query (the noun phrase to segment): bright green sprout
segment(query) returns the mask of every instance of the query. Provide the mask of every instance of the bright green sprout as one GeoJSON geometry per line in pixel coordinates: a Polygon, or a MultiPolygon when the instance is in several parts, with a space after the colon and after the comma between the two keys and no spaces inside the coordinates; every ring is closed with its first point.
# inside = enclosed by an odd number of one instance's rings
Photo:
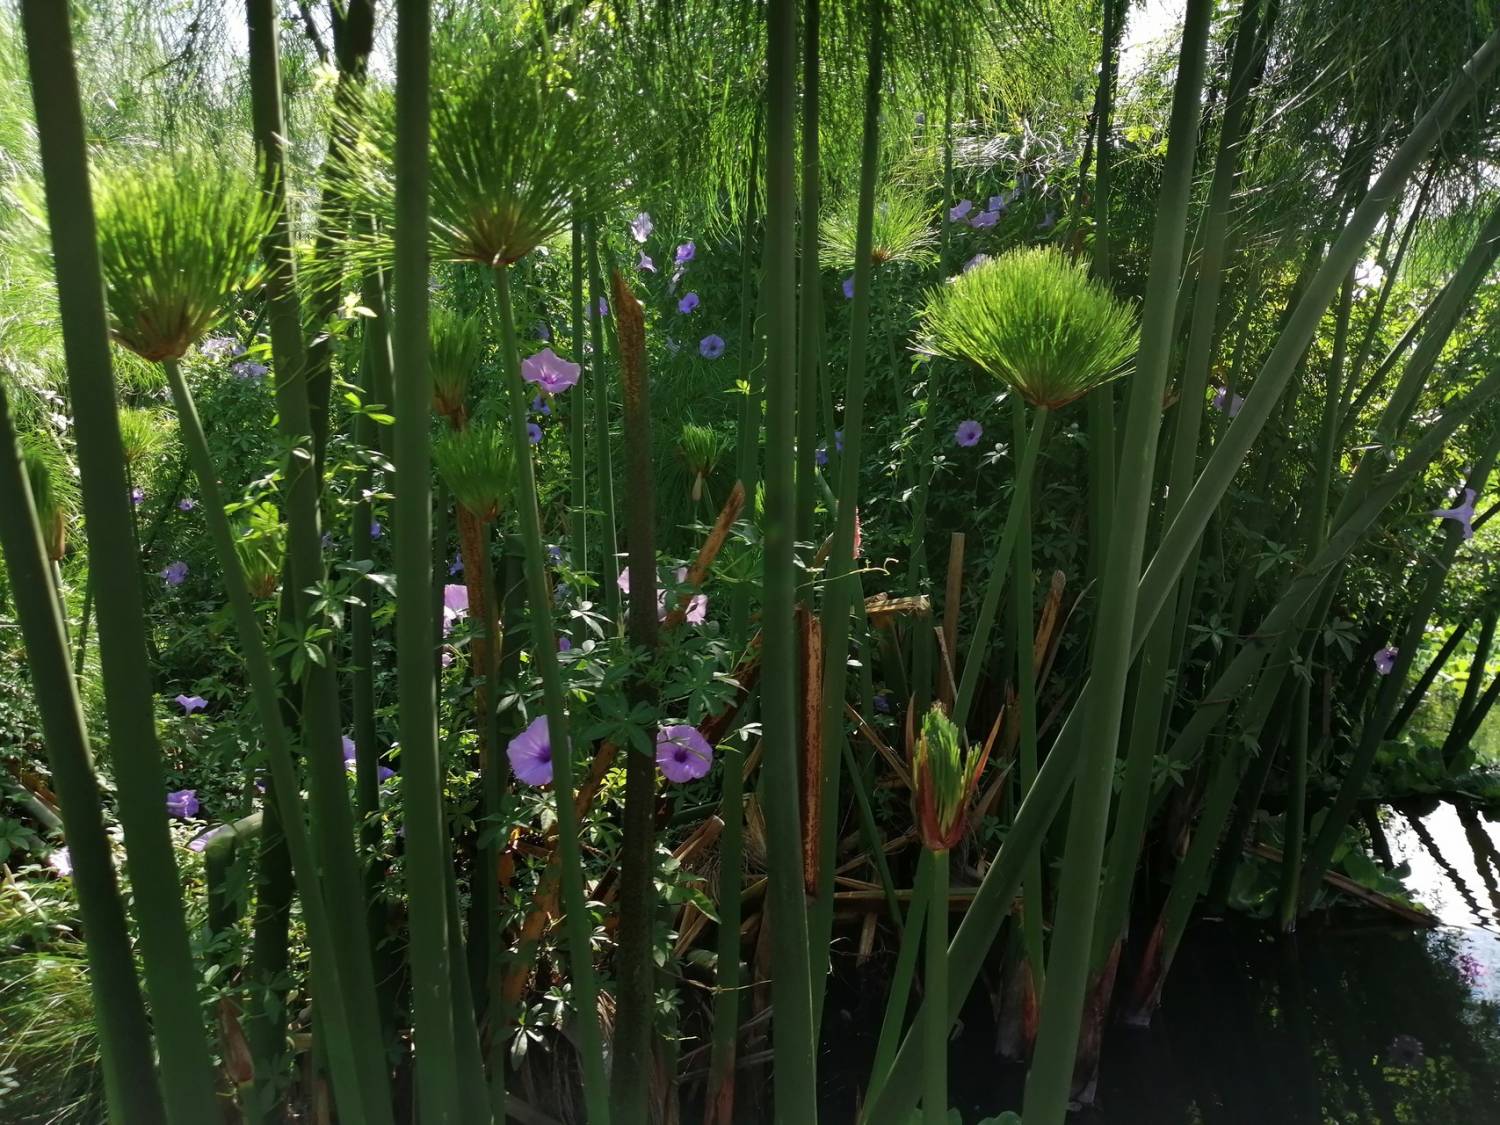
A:
{"type": "MultiPolygon", "coordinates": [[[[921,197],[913,194],[897,194],[877,202],[874,210],[871,264],[876,267],[891,261],[926,266],[936,263],[937,236],[932,224],[934,213],[921,197]]],[[[856,264],[857,199],[823,219],[820,235],[820,260],[823,267],[843,271],[852,270],[856,264]]]]}
{"type": "Polygon", "coordinates": [[[433,409],[458,426],[462,426],[467,416],[466,399],[471,379],[484,357],[485,341],[482,325],[477,318],[461,316],[443,309],[434,309],[432,313],[429,364],[433,382],[433,409]]]}
{"type": "Polygon", "coordinates": [[[1055,409],[1077,400],[1093,388],[1121,373],[1121,366],[1137,350],[1138,332],[1133,307],[1115,297],[1104,284],[1088,276],[1086,269],[1052,248],[1015,250],[974,266],[932,292],[921,317],[924,352],[966,361],[1013,386],[1032,405],[1055,409]]]}
{"type": "Polygon", "coordinates": [[[235,544],[251,593],[258,598],[268,598],[274,593],[279,583],[285,557],[285,525],[275,504],[263,501],[251,505],[239,521],[235,539],[235,544]]]}
{"type": "Polygon", "coordinates": [[[679,443],[682,454],[692,480],[692,499],[696,502],[701,498],[704,482],[717,468],[733,445],[729,436],[708,426],[687,421],[682,427],[679,443]]]}
{"type": "Polygon", "coordinates": [[[925,717],[915,750],[912,773],[919,828],[924,846],[933,851],[945,851],[956,845],[964,835],[968,805],[987,756],[987,749],[964,749],[961,745],[960,732],[939,704],[934,704],[925,717]]]}
{"type": "Polygon", "coordinates": [[[118,412],[122,454],[128,467],[136,469],[156,456],[166,444],[167,434],[160,413],[149,409],[122,407],[118,412]]]}
{"type": "Polygon", "coordinates": [[[253,176],[235,162],[197,149],[107,165],[99,177],[98,241],[115,338],[127,348],[151,362],[180,358],[221,316],[225,298],[252,283],[258,271],[261,241],[271,225],[272,209],[253,176]]]}
{"type": "Polygon", "coordinates": [[[49,559],[55,562],[62,560],[66,550],[66,530],[70,516],[76,509],[76,488],[67,469],[66,458],[56,446],[33,438],[20,443],[21,458],[27,477],[35,509],[49,559]]]}
{"type": "Polygon", "coordinates": [[[476,425],[442,436],[433,447],[433,460],[438,472],[459,504],[480,520],[488,522],[496,518],[511,494],[515,464],[514,453],[510,442],[499,425],[476,425]]]}
{"type": "Polygon", "coordinates": [[[454,259],[496,266],[513,263],[568,227],[571,200],[582,193],[597,207],[614,182],[613,146],[592,118],[589,100],[567,85],[558,69],[545,70],[535,49],[514,45],[487,52],[484,61],[438,77],[432,113],[432,217],[454,259]]]}

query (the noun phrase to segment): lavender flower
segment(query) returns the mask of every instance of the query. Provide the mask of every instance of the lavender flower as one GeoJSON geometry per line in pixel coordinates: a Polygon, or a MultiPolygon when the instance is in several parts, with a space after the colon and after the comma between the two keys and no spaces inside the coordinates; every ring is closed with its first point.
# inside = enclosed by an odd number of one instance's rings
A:
{"type": "Polygon", "coordinates": [[[183,497],[177,504],[178,509],[183,512],[189,512],[195,509],[197,505],[197,501],[193,498],[189,497],[183,497]]]}
{"type": "Polygon", "coordinates": [[[970,226],[976,229],[989,229],[995,226],[1000,216],[998,211],[989,210],[981,213],[969,220],[970,226]]]}
{"type": "Polygon", "coordinates": [[[469,594],[466,586],[458,584],[445,584],[443,591],[443,635],[448,637],[455,622],[467,616],[469,611],[469,594]]]}
{"type": "Polygon", "coordinates": [[[654,230],[654,224],[649,213],[643,211],[637,214],[630,224],[630,231],[636,242],[644,244],[654,230]]]}
{"type": "Polygon", "coordinates": [[[461,556],[454,558],[448,569],[448,574],[451,576],[463,573],[464,567],[461,556]]]}
{"type": "Polygon", "coordinates": [[[552,412],[543,395],[539,394],[532,400],[531,409],[534,413],[550,416],[552,412]]]}
{"type": "Polygon", "coordinates": [[[842,453],[844,449],[843,437],[842,430],[835,430],[834,434],[835,452],[842,453]]]}
{"type": "MultiPolygon", "coordinates": [[[[548,394],[557,394],[577,384],[581,371],[580,366],[558,357],[549,346],[521,362],[521,372],[523,380],[537,385],[548,394]]],[[[607,315],[607,308],[603,308],[600,315],[607,315]]]]}
{"type": "Polygon", "coordinates": [[[1388,645],[1375,654],[1373,660],[1378,674],[1385,676],[1391,674],[1400,651],[1394,645],[1388,645]]]}
{"type": "Polygon", "coordinates": [[[69,849],[65,846],[52,850],[46,857],[46,863],[59,877],[70,877],[73,872],[73,866],[69,849]]]}
{"type": "Polygon", "coordinates": [[[530,444],[534,445],[538,444],[542,441],[543,433],[541,427],[533,422],[527,422],[527,430],[530,444]]]}
{"type": "Polygon", "coordinates": [[[535,333],[536,338],[544,342],[550,342],[552,338],[552,334],[549,325],[544,322],[538,322],[535,327],[535,333]]]}
{"type": "Polygon", "coordinates": [[[168,793],[166,799],[166,809],[169,815],[185,819],[196,817],[200,809],[200,803],[196,795],[195,789],[188,788],[168,793]]]}
{"type": "Polygon", "coordinates": [[[711,334],[702,338],[699,347],[700,355],[707,359],[717,359],[725,352],[725,342],[719,335],[711,334]]]}
{"type": "Polygon", "coordinates": [[[563,553],[559,544],[549,544],[546,549],[549,561],[553,566],[561,565],[563,558],[563,553]]]}
{"type": "Polygon", "coordinates": [[[678,302],[678,311],[683,314],[690,314],[698,308],[700,303],[700,298],[696,292],[690,291],[683,296],[678,302]]]}
{"type": "Polygon", "coordinates": [[[671,781],[680,783],[704,777],[712,766],[713,749],[699,732],[691,725],[678,724],[661,727],[656,739],[656,760],[664,776],[671,781]]]}
{"type": "Polygon", "coordinates": [[[1217,389],[1211,403],[1214,409],[1227,414],[1231,419],[1237,416],[1246,401],[1241,395],[1231,395],[1227,387],[1217,389]]]}
{"type": "Polygon", "coordinates": [[[677,246],[675,253],[675,263],[680,266],[684,265],[688,262],[694,260],[696,253],[696,249],[695,242],[689,241],[677,246]]]}
{"type": "Polygon", "coordinates": [[[222,358],[242,354],[244,350],[233,336],[223,335],[205,338],[199,346],[200,354],[210,358],[222,358]]]}
{"type": "Polygon", "coordinates": [[[815,452],[815,458],[816,464],[820,467],[826,466],[829,462],[829,456],[826,443],[818,446],[815,452]]]}
{"type": "Polygon", "coordinates": [[[558,652],[568,652],[572,650],[573,646],[571,639],[566,634],[560,634],[557,639],[558,652]]]}
{"type": "Polygon", "coordinates": [[[145,496],[143,489],[138,486],[130,490],[129,498],[132,505],[139,506],[144,502],[145,496]]]}
{"type": "Polygon", "coordinates": [[[989,201],[988,210],[996,213],[998,217],[1005,215],[1008,210],[1009,200],[1005,194],[991,196],[989,201]]]}
{"type": "Polygon", "coordinates": [[[547,716],[543,715],[533,720],[525,730],[511,740],[507,748],[507,755],[513,771],[518,779],[525,784],[535,786],[550,784],[553,776],[552,750],[547,716]]]}
{"type": "Polygon", "coordinates": [[[855,277],[851,275],[843,280],[842,285],[842,290],[846,299],[853,300],[855,293],[855,277]]]}
{"type": "Polygon", "coordinates": [[[189,572],[189,568],[185,561],[179,560],[171,563],[160,571],[160,576],[167,585],[173,587],[180,586],[185,580],[189,572]]]}
{"type": "Polygon", "coordinates": [[[175,697],[175,702],[181,706],[185,715],[206,709],[208,702],[201,696],[180,694],[175,697]]]}
{"type": "Polygon", "coordinates": [[[231,365],[230,371],[235,377],[244,380],[259,379],[268,374],[269,369],[266,365],[253,361],[243,360],[231,365]]]}
{"type": "Polygon", "coordinates": [[[657,272],[656,267],[652,258],[642,251],[639,255],[637,266],[639,270],[647,272],[657,272]]]}
{"type": "Polygon", "coordinates": [[[383,534],[383,528],[381,523],[377,520],[372,520],[370,528],[370,537],[372,540],[381,538],[383,534]]]}
{"type": "Polygon", "coordinates": [[[983,432],[982,426],[975,420],[963,420],[956,429],[954,436],[955,444],[966,448],[975,446],[981,439],[983,432]]]}
{"type": "Polygon", "coordinates": [[[610,316],[610,307],[607,298],[602,296],[598,299],[597,306],[598,315],[602,318],[610,316]]]}
{"type": "Polygon", "coordinates": [[[965,220],[973,208],[973,201],[968,199],[963,199],[948,211],[950,221],[955,222],[960,222],[965,220]]]}
{"type": "Polygon", "coordinates": [[[1463,503],[1455,507],[1433,510],[1430,515],[1443,519],[1452,519],[1459,523],[1463,531],[1463,538],[1467,540],[1473,537],[1472,521],[1475,515],[1475,502],[1477,495],[1474,489],[1466,488],[1463,491],[1463,503]]]}

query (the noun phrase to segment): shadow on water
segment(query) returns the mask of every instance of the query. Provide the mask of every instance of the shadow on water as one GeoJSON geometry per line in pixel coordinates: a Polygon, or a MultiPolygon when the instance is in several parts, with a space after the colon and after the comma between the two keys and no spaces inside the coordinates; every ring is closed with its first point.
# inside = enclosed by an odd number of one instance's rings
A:
{"type": "MultiPolygon", "coordinates": [[[[1096,1107],[1069,1119],[1080,1125],[1500,1125],[1500,828],[1474,811],[1440,803],[1385,812],[1385,827],[1396,862],[1410,864],[1410,892],[1445,923],[1438,929],[1416,933],[1359,915],[1305,928],[1293,941],[1277,941],[1264,926],[1244,920],[1200,921],[1188,934],[1166,987],[1162,1008],[1150,1030],[1112,1029],[1106,1042],[1096,1107]]],[[[825,1121],[853,1123],[855,1091],[864,1081],[883,1009],[889,959],[839,974],[831,991],[824,1047],[825,1121]]],[[[982,984],[969,999],[950,1053],[950,1093],[966,1124],[1019,1105],[1024,1069],[996,1057],[994,1015],[982,984]]]]}

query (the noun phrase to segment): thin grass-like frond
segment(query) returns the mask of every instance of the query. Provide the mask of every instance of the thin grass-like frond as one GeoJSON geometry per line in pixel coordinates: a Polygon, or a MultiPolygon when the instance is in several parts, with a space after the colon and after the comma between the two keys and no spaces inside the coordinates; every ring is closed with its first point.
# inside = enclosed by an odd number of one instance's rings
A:
{"type": "Polygon", "coordinates": [[[515,459],[511,442],[499,425],[477,425],[446,435],[433,446],[433,460],[439,474],[459,504],[481,520],[493,520],[510,497],[514,479],[515,459]]]}
{"type": "Polygon", "coordinates": [[[99,244],[114,337],[127,348],[147,360],[179,359],[220,317],[225,297],[253,280],[262,239],[269,228],[272,211],[252,176],[200,150],[190,149],[107,166],[97,178],[99,244]]]}
{"type": "MultiPolygon", "coordinates": [[[[938,240],[932,207],[918,194],[902,193],[877,201],[873,215],[873,235],[870,254],[872,266],[893,262],[926,266],[936,262],[938,240]]],[[[851,198],[847,204],[824,218],[822,222],[820,260],[825,267],[842,270],[852,269],[856,263],[857,200],[851,198]]]]}
{"type": "Polygon", "coordinates": [[[1012,386],[1034,405],[1055,409],[1078,399],[1092,388],[1120,374],[1122,365],[1136,351],[1138,332],[1134,310],[1056,249],[1018,249],[969,269],[949,283],[933,291],[922,315],[924,352],[966,361],[1012,386]]]}

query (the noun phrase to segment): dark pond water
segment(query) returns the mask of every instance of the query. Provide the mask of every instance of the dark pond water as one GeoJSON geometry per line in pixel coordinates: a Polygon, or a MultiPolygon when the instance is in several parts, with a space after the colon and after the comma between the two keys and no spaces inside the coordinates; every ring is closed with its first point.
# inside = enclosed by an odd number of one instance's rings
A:
{"type": "MultiPolygon", "coordinates": [[[[1096,1107],[1073,1116],[1079,1125],[1500,1125],[1500,826],[1447,803],[1418,810],[1387,810],[1383,819],[1395,861],[1411,866],[1407,886],[1444,924],[1434,931],[1412,932],[1363,915],[1304,929],[1293,941],[1278,941],[1253,923],[1204,920],[1191,930],[1167,983],[1161,1010],[1149,1030],[1113,1029],[1106,1039],[1096,1107]]],[[[991,1004],[977,987],[952,1050],[951,1095],[966,1124],[1019,1104],[1024,1070],[997,1060],[991,1004]]],[[[834,994],[825,1077],[850,1067],[849,1088],[829,1091],[828,1121],[852,1121],[853,1090],[862,1078],[883,1005],[883,981],[846,982],[834,994]]]]}

